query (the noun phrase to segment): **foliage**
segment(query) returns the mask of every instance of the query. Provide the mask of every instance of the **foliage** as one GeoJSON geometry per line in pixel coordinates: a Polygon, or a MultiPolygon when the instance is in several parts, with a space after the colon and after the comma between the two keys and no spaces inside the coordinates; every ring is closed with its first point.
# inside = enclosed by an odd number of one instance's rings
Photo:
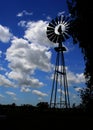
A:
{"type": "Polygon", "coordinates": [[[46,109],[50,108],[49,107],[49,106],[48,102],[41,102],[37,104],[37,107],[43,110],[46,109]]]}
{"type": "Polygon", "coordinates": [[[85,67],[85,72],[84,72],[86,80],[86,86],[87,84],[86,88],[81,91],[82,104],[83,102],[85,106],[92,106],[93,102],[92,103],[93,99],[93,88],[92,90],[93,82],[93,54],[92,56],[93,50],[92,45],[92,41],[93,35],[92,37],[93,25],[93,21],[92,16],[93,18],[93,6],[92,1],[88,1],[72,0],[67,0],[68,8],[70,13],[73,20],[71,24],[71,34],[73,39],[73,43],[79,43],[79,46],[82,50],[83,55],[84,53],[85,67]]]}
{"type": "Polygon", "coordinates": [[[82,99],[83,108],[86,108],[87,111],[88,109],[91,113],[93,109],[93,92],[89,89],[91,88],[83,88],[85,89],[81,90],[81,94],[80,95],[82,99]]]}

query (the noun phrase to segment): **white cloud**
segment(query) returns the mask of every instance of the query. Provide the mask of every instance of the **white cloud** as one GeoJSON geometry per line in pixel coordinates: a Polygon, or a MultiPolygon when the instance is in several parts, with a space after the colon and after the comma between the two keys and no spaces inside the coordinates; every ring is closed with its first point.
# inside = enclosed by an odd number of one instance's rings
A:
{"type": "Polygon", "coordinates": [[[18,100],[15,93],[10,91],[6,91],[6,94],[10,96],[14,101],[18,100]]]}
{"type": "Polygon", "coordinates": [[[47,16],[46,18],[47,20],[51,20],[53,19],[49,16],[47,16]]]}
{"type": "Polygon", "coordinates": [[[10,62],[9,66],[13,69],[17,69],[16,70],[20,69],[24,72],[26,72],[37,68],[42,70],[43,71],[49,71],[51,68],[50,60],[51,58],[51,53],[47,47],[39,45],[40,44],[35,44],[33,43],[29,44],[27,40],[15,38],[15,39],[12,40],[12,46],[11,44],[10,48],[7,49],[6,55],[6,59],[10,62]]]}
{"type": "Polygon", "coordinates": [[[31,92],[31,89],[30,88],[22,87],[21,90],[21,92],[31,92]]]}
{"type": "Polygon", "coordinates": [[[22,20],[22,22],[21,20],[18,24],[18,26],[25,27],[27,22],[22,20]]]}
{"type": "Polygon", "coordinates": [[[21,39],[15,38],[10,42],[12,42],[11,46],[7,49],[6,56],[6,61],[7,59],[9,63],[9,67],[11,70],[11,72],[7,73],[7,75],[8,77],[18,81],[18,84],[23,86],[27,86],[38,87],[44,86],[44,84],[37,79],[31,76],[34,74],[34,73],[36,69],[40,69],[39,70],[47,72],[51,70],[51,65],[50,61],[51,57],[51,53],[47,47],[39,45],[40,44],[35,44],[33,43],[29,44],[28,41],[21,38],[19,38],[21,39]]]}
{"type": "Polygon", "coordinates": [[[8,28],[4,26],[0,25],[0,41],[5,43],[9,42],[9,41],[12,36],[12,34],[10,32],[9,28],[8,28]]]}
{"type": "MultiPolygon", "coordinates": [[[[39,81],[39,80],[29,75],[31,74],[28,72],[24,72],[26,73],[22,72],[21,68],[18,68],[18,70],[20,70],[15,72],[16,68],[17,69],[15,65],[15,70],[14,68],[11,72],[7,73],[7,75],[10,79],[14,79],[16,82],[17,86],[26,87],[31,87],[38,88],[44,86],[44,83],[39,81]]],[[[25,88],[21,89],[22,90],[25,88]]]]}
{"type": "Polygon", "coordinates": [[[38,69],[42,71],[48,72],[50,71],[52,66],[50,61],[51,59],[51,51],[49,50],[50,48],[50,44],[53,45],[55,45],[49,41],[46,35],[46,31],[47,23],[48,22],[40,20],[36,22],[30,22],[26,23],[25,21],[20,21],[19,25],[23,27],[23,26],[27,28],[26,29],[25,33],[24,38],[27,38],[26,39],[14,37],[11,41],[12,44],[11,45],[7,50],[6,55],[6,59],[9,63],[9,65],[8,65],[11,70],[7,75],[10,79],[12,79],[16,80],[19,86],[26,86],[39,88],[38,87],[44,86],[44,83],[40,82],[38,78],[37,80],[34,76],[33,78],[33,74],[35,74],[35,70],[38,69]]]}
{"type": "Polygon", "coordinates": [[[0,74],[0,86],[9,87],[15,87],[14,83],[12,82],[3,75],[0,74]]]}
{"type": "Polygon", "coordinates": [[[6,95],[7,93],[10,97],[11,96],[15,97],[17,95],[15,93],[10,91],[6,91],[6,95]]]}
{"type": "Polygon", "coordinates": [[[16,17],[21,17],[25,15],[33,15],[33,12],[28,12],[25,10],[24,10],[16,15],[18,16],[16,17]]]}
{"type": "Polygon", "coordinates": [[[44,97],[49,95],[47,94],[37,90],[33,90],[32,93],[37,95],[41,97],[44,97]]]}
{"type": "Polygon", "coordinates": [[[74,87],[77,92],[79,92],[83,89],[81,87],[74,87]]]}
{"type": "Polygon", "coordinates": [[[66,14],[65,13],[65,11],[61,11],[63,12],[58,12],[58,16],[66,14]]]}
{"type": "Polygon", "coordinates": [[[0,52],[0,56],[1,58],[2,53],[1,49],[0,52]]]}
{"type": "Polygon", "coordinates": [[[37,79],[32,77],[28,77],[27,73],[25,77],[21,77],[23,78],[19,80],[19,85],[21,86],[25,86],[26,88],[26,86],[30,87],[37,88],[44,86],[44,83],[41,82],[37,79]]]}
{"type": "Polygon", "coordinates": [[[47,21],[40,20],[36,22],[33,21],[32,23],[32,21],[27,23],[27,27],[26,25],[27,29],[25,32],[24,38],[27,38],[30,42],[35,43],[42,44],[40,45],[47,46],[52,46],[55,44],[51,42],[47,37],[46,30],[48,25],[47,21]]]}
{"type": "Polygon", "coordinates": [[[69,85],[77,84],[81,83],[85,83],[85,78],[83,73],[78,74],[77,72],[76,74],[70,71],[67,71],[67,77],[69,85]]]}
{"type": "Polygon", "coordinates": [[[0,94],[0,99],[5,97],[4,96],[4,95],[0,94]]]}
{"type": "Polygon", "coordinates": [[[42,97],[38,97],[38,99],[40,102],[44,99],[42,97]]]}
{"type": "Polygon", "coordinates": [[[0,71],[6,71],[6,68],[3,68],[1,65],[0,67],[0,71]]]}
{"type": "Polygon", "coordinates": [[[63,90],[60,89],[56,90],[60,93],[65,94],[63,90]]]}

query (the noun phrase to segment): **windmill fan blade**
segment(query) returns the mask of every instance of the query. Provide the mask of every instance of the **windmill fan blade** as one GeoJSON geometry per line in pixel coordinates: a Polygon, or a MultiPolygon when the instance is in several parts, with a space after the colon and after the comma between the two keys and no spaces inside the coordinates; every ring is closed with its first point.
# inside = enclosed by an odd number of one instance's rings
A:
{"type": "Polygon", "coordinates": [[[52,42],[55,36],[55,34],[52,34],[49,38],[52,42]]]}
{"type": "Polygon", "coordinates": [[[52,29],[51,31],[47,31],[47,34],[55,33],[54,32],[52,29]]]}
{"type": "Polygon", "coordinates": [[[50,37],[53,35],[55,34],[52,32],[51,33],[47,32],[47,36],[50,37]]]}
{"type": "Polygon", "coordinates": [[[58,35],[55,34],[55,36],[52,41],[55,43],[57,43],[57,39],[58,35]]]}
{"type": "Polygon", "coordinates": [[[67,33],[63,33],[63,34],[66,40],[67,39],[70,37],[67,33]]]}
{"type": "Polygon", "coordinates": [[[55,33],[54,30],[49,30],[48,29],[47,34],[55,33]]]}
{"type": "Polygon", "coordinates": [[[54,28],[48,27],[47,26],[47,30],[53,30],[54,32],[54,28]]]}
{"type": "Polygon", "coordinates": [[[50,27],[54,27],[55,29],[55,25],[54,25],[50,23],[49,24],[50,27]]]}
{"type": "Polygon", "coordinates": [[[51,23],[56,26],[57,25],[54,19],[53,21],[52,19],[51,23]]]}
{"type": "Polygon", "coordinates": [[[55,37],[55,36],[54,34],[51,38],[52,42],[54,41],[55,37]]]}
{"type": "Polygon", "coordinates": [[[59,23],[62,23],[63,17],[64,16],[59,16],[59,23]]]}

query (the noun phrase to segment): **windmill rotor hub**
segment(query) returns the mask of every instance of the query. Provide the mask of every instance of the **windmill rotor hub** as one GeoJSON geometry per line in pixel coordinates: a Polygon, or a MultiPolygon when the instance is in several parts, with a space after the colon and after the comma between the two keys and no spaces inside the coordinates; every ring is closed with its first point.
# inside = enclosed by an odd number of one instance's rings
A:
{"type": "Polygon", "coordinates": [[[69,32],[70,26],[69,27],[70,23],[69,25],[70,21],[70,20],[68,16],[64,16],[63,15],[59,16],[52,20],[49,24],[47,28],[47,31],[46,31],[48,39],[53,42],[56,43],[63,42],[70,37],[70,30],[69,32]]]}

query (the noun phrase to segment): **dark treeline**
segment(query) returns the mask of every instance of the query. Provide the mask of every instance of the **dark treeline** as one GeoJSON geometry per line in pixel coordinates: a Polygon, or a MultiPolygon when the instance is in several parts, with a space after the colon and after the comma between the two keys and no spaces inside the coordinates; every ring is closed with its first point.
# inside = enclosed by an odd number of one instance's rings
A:
{"type": "Polygon", "coordinates": [[[82,104],[88,111],[92,111],[93,109],[93,33],[92,35],[93,27],[93,4],[92,0],[85,1],[83,0],[66,0],[67,2],[69,13],[70,13],[73,20],[72,19],[71,33],[73,40],[73,44],[79,44],[79,46],[84,56],[85,66],[85,71],[84,73],[86,81],[86,87],[81,91],[80,95],[82,100],[82,104]]]}
{"type": "Polygon", "coordinates": [[[23,116],[27,115],[29,116],[33,114],[41,113],[44,112],[42,113],[47,113],[47,114],[49,113],[51,115],[53,111],[55,114],[59,113],[66,116],[66,115],[73,116],[77,116],[82,115],[86,116],[90,115],[89,116],[93,114],[92,112],[88,111],[81,106],[83,105],[75,106],[77,107],[73,106],[72,108],[50,108],[48,103],[46,102],[41,102],[39,103],[35,106],[29,104],[25,104],[18,106],[14,103],[13,104],[1,105],[0,106],[0,115],[6,115],[7,117],[10,116],[20,116],[24,115],[23,116]]]}
{"type": "Polygon", "coordinates": [[[67,129],[69,128],[75,130],[75,128],[80,129],[89,128],[87,129],[92,128],[91,123],[92,125],[93,117],[93,113],[90,113],[90,112],[83,109],[79,106],[80,107],[73,107],[68,109],[64,108],[60,109],[61,108],[50,108],[47,102],[41,102],[34,106],[29,104],[25,104],[18,106],[15,103],[6,105],[0,105],[0,126],[5,130],[10,129],[8,130],[17,129],[26,129],[24,130],[30,129],[34,129],[36,128],[41,129],[39,128],[45,129],[43,128],[50,129],[48,128],[57,129],[61,129],[59,128],[67,129]]]}

